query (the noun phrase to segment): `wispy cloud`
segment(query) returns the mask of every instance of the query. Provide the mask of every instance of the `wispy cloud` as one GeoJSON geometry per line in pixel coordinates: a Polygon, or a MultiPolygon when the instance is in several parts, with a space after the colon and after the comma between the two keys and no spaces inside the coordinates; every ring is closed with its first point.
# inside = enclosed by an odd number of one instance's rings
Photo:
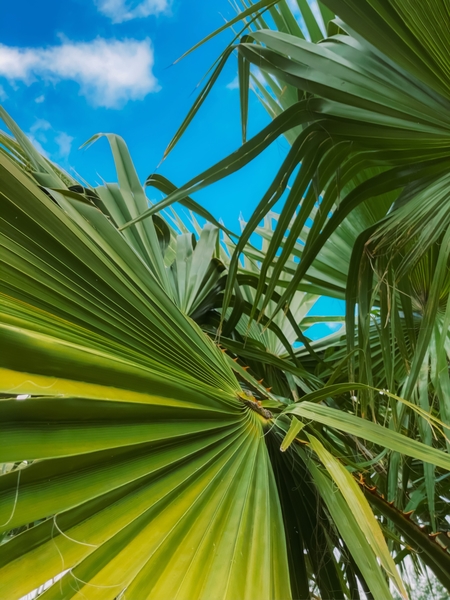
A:
{"type": "Polygon", "coordinates": [[[8,96],[7,96],[6,92],[2,86],[0,84],[0,101],[2,101],[6,100],[8,96]]]}
{"type": "Polygon", "coordinates": [[[66,158],[69,156],[74,138],[66,133],[65,132],[61,132],[55,137],[55,141],[58,146],[59,150],[59,156],[62,158],[66,158]]]}
{"type": "Polygon", "coordinates": [[[226,88],[230,90],[240,89],[239,88],[239,82],[238,75],[236,75],[234,79],[226,85],[226,88]]]}
{"type": "Polygon", "coordinates": [[[299,17],[297,16],[301,15],[301,11],[297,2],[295,1],[297,0],[287,0],[287,3],[291,11],[294,15],[295,17],[299,17]]]}
{"type": "Polygon", "coordinates": [[[125,0],[95,0],[98,10],[113,21],[113,23],[119,23],[138,18],[144,18],[152,15],[156,15],[168,11],[170,4],[170,0],[142,0],[138,2],[132,2],[125,0]]]}
{"type": "Polygon", "coordinates": [[[37,80],[56,82],[63,80],[73,80],[80,84],[80,91],[92,104],[111,108],[122,106],[126,101],[142,99],[149,93],[160,89],[152,70],[154,59],[153,50],[149,39],[141,41],[133,40],[109,40],[98,38],[90,42],[71,42],[65,39],[60,45],[44,48],[30,48],[12,47],[0,44],[0,75],[13,83],[19,81],[30,84],[37,80]]]}
{"type": "Polygon", "coordinates": [[[37,119],[33,124],[30,129],[30,132],[34,134],[34,133],[38,132],[47,131],[51,129],[51,125],[47,120],[43,119],[37,119]]]}
{"type": "Polygon", "coordinates": [[[35,102],[39,104],[43,102],[44,102],[45,98],[46,97],[42,94],[40,95],[39,96],[35,98],[35,102]]]}
{"type": "Polygon", "coordinates": [[[43,146],[47,141],[46,131],[51,130],[51,126],[49,122],[43,119],[37,119],[31,127],[27,135],[30,140],[38,151],[42,154],[47,158],[50,158],[49,154],[43,146]]]}
{"type": "Polygon", "coordinates": [[[70,154],[74,138],[65,132],[58,131],[54,130],[50,123],[44,119],[37,119],[30,128],[27,135],[30,140],[39,152],[49,159],[66,159],[70,154]],[[49,146],[54,148],[51,153],[47,150],[49,146]]]}

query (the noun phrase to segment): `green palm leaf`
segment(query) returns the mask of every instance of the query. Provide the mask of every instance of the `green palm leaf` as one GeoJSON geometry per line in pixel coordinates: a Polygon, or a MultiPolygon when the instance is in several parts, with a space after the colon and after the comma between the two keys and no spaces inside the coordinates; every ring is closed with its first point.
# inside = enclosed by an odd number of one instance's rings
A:
{"type": "MultiPolygon", "coordinates": [[[[448,587],[449,553],[444,529],[448,510],[450,347],[448,155],[450,141],[448,50],[442,40],[446,24],[440,0],[424,4],[418,0],[323,0],[318,18],[303,0],[296,3],[304,21],[299,23],[285,1],[240,2],[245,35],[238,45],[242,133],[245,142],[249,87],[255,88],[274,121],[230,156],[179,188],[157,174],[146,181],[168,196],[159,204],[150,205],[122,138],[108,134],[119,180],[89,190],[40,155],[4,110],[0,114],[16,139],[0,135],[1,225],[1,309],[0,416],[3,426],[0,520],[4,544],[0,545],[0,587],[5,597],[19,596],[61,576],[41,597],[246,598],[359,598],[361,585],[368,597],[387,598],[390,593],[380,565],[405,595],[394,561],[402,566],[405,556],[427,565],[448,587]],[[240,237],[227,230],[189,195],[243,167],[282,134],[292,148],[240,237]],[[320,293],[347,300],[345,329],[313,344],[306,328],[318,320],[335,323],[337,317],[307,315],[320,293]],[[192,216],[194,235],[176,213],[160,213],[177,201],[210,222],[202,229],[192,216]],[[262,239],[261,250],[249,243],[256,232],[262,239]],[[281,199],[280,214],[272,210],[281,199]]],[[[206,98],[233,50],[230,44],[168,149],[173,147],[206,98]]]]}
{"type": "Polygon", "coordinates": [[[220,589],[220,597],[253,597],[255,592],[277,598],[290,597],[285,548],[277,493],[264,441],[261,417],[244,405],[237,394],[241,390],[223,354],[174,304],[144,261],[98,210],[85,203],[76,214],[69,202],[64,212],[6,158],[2,156],[2,364],[3,422],[7,424],[1,460],[17,465],[2,477],[1,523],[3,532],[25,530],[2,547],[2,596],[23,595],[68,568],[69,572],[44,597],[71,597],[79,593],[100,595],[125,593],[142,597],[213,597],[220,589]],[[19,581],[16,576],[33,565],[31,576],[19,581]],[[21,403],[16,395],[31,395],[21,403]]]}

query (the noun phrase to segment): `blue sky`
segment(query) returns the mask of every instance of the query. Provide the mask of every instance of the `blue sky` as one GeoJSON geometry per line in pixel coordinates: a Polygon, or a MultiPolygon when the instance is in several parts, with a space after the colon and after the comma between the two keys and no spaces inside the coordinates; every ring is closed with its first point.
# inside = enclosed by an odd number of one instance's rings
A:
{"type": "MultiPolygon", "coordinates": [[[[235,16],[229,0],[24,0],[3,3],[0,25],[0,102],[37,146],[53,160],[74,174],[78,174],[92,185],[117,180],[106,139],[102,139],[87,150],[78,150],[94,133],[113,132],[125,138],[142,181],[158,167],[166,147],[194,101],[198,83],[232,38],[232,32],[227,30],[174,66],[174,61],[197,42],[235,16]]],[[[236,149],[241,143],[238,90],[236,85],[237,61],[233,55],[198,115],[175,149],[157,170],[179,186],[236,149]]],[[[288,149],[287,141],[280,139],[242,171],[196,194],[196,199],[231,229],[237,231],[239,214],[247,219],[274,176],[288,149]]],[[[270,121],[255,95],[250,95],[249,135],[254,134],[270,121]]],[[[314,314],[342,314],[343,304],[339,301],[322,300],[314,309],[314,314]]],[[[162,198],[153,192],[152,201],[162,198]]]]}
{"type": "MultiPolygon", "coordinates": [[[[134,0],[40,0],[3,3],[0,27],[0,102],[40,149],[44,150],[50,158],[68,169],[74,169],[91,184],[115,180],[115,172],[106,141],[102,140],[87,150],[78,150],[79,146],[97,132],[113,132],[125,137],[142,181],[158,166],[165,148],[192,104],[198,84],[214,60],[233,37],[230,31],[225,32],[175,65],[174,61],[190,47],[236,15],[228,0],[134,0]]],[[[240,145],[239,94],[236,85],[237,60],[232,56],[215,88],[179,144],[157,171],[180,185],[235,149],[240,145]]],[[[240,211],[246,219],[265,190],[287,150],[287,143],[281,139],[260,158],[242,172],[198,194],[195,198],[233,229],[237,229],[240,211]]],[[[270,120],[256,98],[251,96],[250,133],[256,133],[270,120]]]]}

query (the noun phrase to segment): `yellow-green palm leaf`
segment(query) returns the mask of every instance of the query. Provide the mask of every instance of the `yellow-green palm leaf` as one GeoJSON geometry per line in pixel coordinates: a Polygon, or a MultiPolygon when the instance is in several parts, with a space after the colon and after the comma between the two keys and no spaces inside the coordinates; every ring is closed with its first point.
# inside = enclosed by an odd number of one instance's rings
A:
{"type": "Polygon", "coordinates": [[[263,434],[264,419],[239,399],[240,387],[224,355],[166,294],[154,273],[94,205],[60,199],[64,211],[6,157],[1,155],[1,339],[1,417],[4,431],[0,459],[9,471],[1,477],[0,522],[8,540],[0,549],[1,598],[18,598],[65,571],[61,580],[45,592],[44,598],[169,598],[290,598],[290,589],[281,511],[263,434]]]}

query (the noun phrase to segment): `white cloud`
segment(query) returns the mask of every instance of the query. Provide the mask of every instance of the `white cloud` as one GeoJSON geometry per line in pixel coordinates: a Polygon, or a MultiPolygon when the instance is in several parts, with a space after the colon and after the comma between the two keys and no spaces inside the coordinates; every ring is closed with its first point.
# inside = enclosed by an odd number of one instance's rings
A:
{"type": "Polygon", "coordinates": [[[55,138],[55,141],[59,148],[59,156],[62,158],[67,158],[70,154],[72,143],[74,139],[73,137],[64,132],[60,132],[55,138]]]}
{"type": "Polygon", "coordinates": [[[239,88],[239,82],[238,75],[236,75],[234,79],[226,85],[226,88],[230,90],[234,90],[239,88]]]}
{"type": "Polygon", "coordinates": [[[295,1],[297,0],[287,0],[287,3],[291,11],[295,17],[297,17],[301,15],[301,11],[297,2],[295,1]]]}
{"type": "Polygon", "coordinates": [[[35,102],[39,104],[40,103],[44,102],[45,98],[45,97],[43,94],[39,96],[35,99],[35,102]]]}
{"type": "Polygon", "coordinates": [[[65,159],[69,156],[74,138],[65,132],[58,131],[54,130],[49,122],[43,119],[37,119],[30,128],[27,134],[28,137],[38,151],[42,153],[47,159],[65,159]],[[48,152],[47,149],[49,146],[53,148],[52,152],[48,152]]]}
{"type": "Polygon", "coordinates": [[[2,101],[6,100],[8,96],[7,95],[3,87],[0,84],[0,101],[2,101]]]}
{"type": "Polygon", "coordinates": [[[265,77],[261,70],[259,68],[252,65],[253,68],[251,70],[252,75],[257,79],[259,83],[266,87],[267,87],[267,82],[265,77]]]}
{"type": "Polygon", "coordinates": [[[42,144],[47,142],[47,137],[45,133],[46,131],[51,130],[51,126],[49,122],[43,119],[37,119],[31,127],[27,135],[30,140],[37,150],[47,158],[51,158],[45,149],[42,144]]]}
{"type": "Polygon", "coordinates": [[[30,129],[30,132],[34,134],[37,132],[49,131],[47,130],[51,129],[51,124],[47,121],[43,119],[37,119],[30,129]]]}
{"type": "Polygon", "coordinates": [[[129,100],[143,99],[148,93],[160,90],[152,71],[154,59],[152,47],[149,39],[141,41],[133,40],[107,40],[98,38],[91,42],[71,42],[64,39],[61,45],[45,48],[28,48],[10,47],[0,44],[0,75],[12,82],[22,81],[28,85],[39,79],[54,82],[65,80],[75,80],[80,86],[80,93],[88,98],[95,106],[119,107],[129,100]]]}
{"type": "Polygon", "coordinates": [[[144,0],[136,3],[125,0],[95,0],[98,10],[113,21],[113,23],[119,23],[137,18],[144,18],[153,15],[157,15],[168,10],[170,4],[170,0],[144,0]]]}
{"type": "Polygon", "coordinates": [[[308,3],[315,18],[319,25],[320,29],[321,29],[323,34],[325,34],[326,30],[324,22],[321,14],[320,9],[316,0],[309,0],[309,2],[308,3]]]}
{"type": "Polygon", "coordinates": [[[40,141],[31,133],[28,133],[27,136],[35,148],[44,156],[49,159],[50,159],[50,157],[48,153],[42,145],[40,141]]]}

